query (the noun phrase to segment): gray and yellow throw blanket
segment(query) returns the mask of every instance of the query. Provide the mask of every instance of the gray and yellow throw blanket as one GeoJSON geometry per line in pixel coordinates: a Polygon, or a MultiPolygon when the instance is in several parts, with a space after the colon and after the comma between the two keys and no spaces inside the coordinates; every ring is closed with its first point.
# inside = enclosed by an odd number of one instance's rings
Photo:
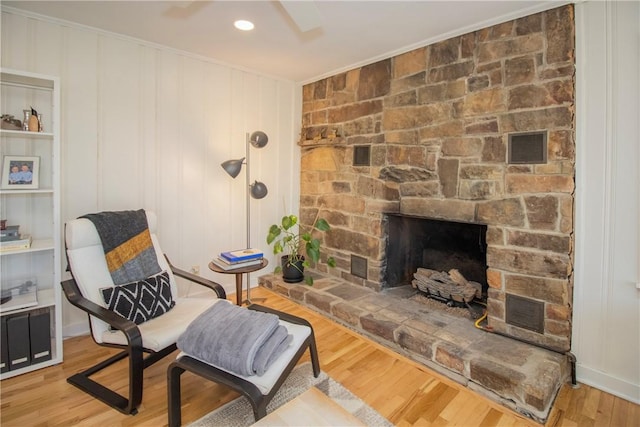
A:
{"type": "Polygon", "coordinates": [[[160,272],[161,271],[153,245],[148,227],[145,211],[142,209],[134,211],[121,211],[103,212],[85,215],[80,218],[90,219],[96,228],[102,243],[109,271],[115,285],[143,280],[160,272]]]}
{"type": "Polygon", "coordinates": [[[280,325],[278,316],[268,313],[260,312],[236,306],[225,301],[220,301],[196,318],[187,328],[177,341],[177,347],[186,354],[202,361],[231,372],[246,376],[263,375],[277,358],[287,349],[293,338],[284,326],[280,325]]]}

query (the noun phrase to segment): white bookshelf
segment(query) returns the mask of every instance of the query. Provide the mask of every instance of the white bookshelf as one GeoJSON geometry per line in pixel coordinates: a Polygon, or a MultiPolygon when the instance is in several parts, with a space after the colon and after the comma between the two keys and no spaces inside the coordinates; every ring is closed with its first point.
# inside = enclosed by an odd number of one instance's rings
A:
{"type": "MultiPolygon", "coordinates": [[[[5,156],[26,156],[39,158],[39,188],[22,189],[18,187],[0,188],[0,219],[7,219],[7,225],[20,225],[20,233],[32,235],[32,242],[29,248],[0,251],[0,283],[4,296],[8,296],[16,283],[35,279],[37,283],[37,304],[28,307],[11,309],[10,304],[0,311],[3,329],[1,334],[7,334],[6,320],[26,314],[48,312],[51,347],[51,359],[39,362],[33,362],[27,366],[2,372],[0,380],[63,362],[62,344],[61,281],[61,258],[62,254],[60,216],[60,80],[56,77],[2,68],[0,78],[0,113],[13,115],[16,119],[23,120],[23,110],[32,107],[42,114],[43,132],[0,129],[2,162],[0,166],[3,176],[9,172],[5,170],[5,156]]],[[[14,304],[24,297],[14,288],[13,292],[14,304]]],[[[13,343],[7,341],[7,351],[13,343]]]]}

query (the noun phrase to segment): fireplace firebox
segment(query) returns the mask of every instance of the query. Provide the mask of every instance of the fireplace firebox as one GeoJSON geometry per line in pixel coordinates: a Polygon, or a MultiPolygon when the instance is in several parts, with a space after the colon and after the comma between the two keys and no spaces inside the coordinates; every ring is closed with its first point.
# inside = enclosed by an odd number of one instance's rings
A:
{"type": "Polygon", "coordinates": [[[487,226],[480,224],[453,222],[402,215],[390,214],[384,219],[387,229],[386,252],[387,261],[386,268],[382,275],[382,288],[391,288],[410,284],[417,269],[424,268],[447,272],[455,268],[468,280],[481,283],[484,296],[487,291],[486,234],[487,226]]]}

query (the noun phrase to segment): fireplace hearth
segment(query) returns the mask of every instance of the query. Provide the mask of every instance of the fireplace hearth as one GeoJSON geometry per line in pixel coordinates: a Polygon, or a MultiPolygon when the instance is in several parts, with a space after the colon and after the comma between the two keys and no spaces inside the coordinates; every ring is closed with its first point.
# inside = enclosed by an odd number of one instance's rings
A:
{"type": "Polygon", "coordinates": [[[283,282],[281,275],[267,274],[259,278],[260,285],[318,312],[374,340],[495,401],[539,422],[545,422],[558,390],[568,376],[569,366],[566,356],[474,327],[474,319],[470,316],[462,316],[442,303],[426,304],[415,297],[417,291],[410,286],[399,286],[379,291],[352,284],[340,279],[315,275],[313,287],[283,282]]]}

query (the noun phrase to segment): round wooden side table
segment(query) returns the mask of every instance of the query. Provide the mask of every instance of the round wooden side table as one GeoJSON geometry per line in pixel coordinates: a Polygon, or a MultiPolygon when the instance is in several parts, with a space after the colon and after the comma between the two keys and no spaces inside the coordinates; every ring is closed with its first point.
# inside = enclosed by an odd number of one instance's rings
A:
{"type": "MultiPolygon", "coordinates": [[[[262,257],[261,263],[248,266],[241,266],[237,268],[227,270],[223,269],[217,265],[213,261],[208,264],[209,269],[215,272],[225,274],[235,274],[236,292],[236,304],[241,307],[242,303],[242,278],[243,274],[247,274],[261,269],[268,265],[268,260],[262,257]]],[[[247,280],[247,287],[251,286],[250,285],[249,280],[247,280]]]]}

